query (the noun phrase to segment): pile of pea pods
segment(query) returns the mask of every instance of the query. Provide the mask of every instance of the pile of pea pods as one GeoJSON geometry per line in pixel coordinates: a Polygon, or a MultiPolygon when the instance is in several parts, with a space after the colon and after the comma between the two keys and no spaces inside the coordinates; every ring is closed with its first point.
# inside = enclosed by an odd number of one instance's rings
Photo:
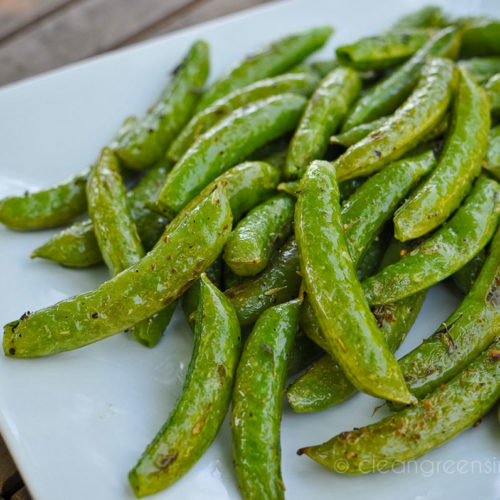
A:
{"type": "Polygon", "coordinates": [[[325,44],[334,30],[322,26],[280,39],[235,64],[204,90],[209,71],[209,47],[203,40],[194,43],[159,98],[143,118],[130,117],[91,167],[48,189],[0,200],[0,222],[15,230],[33,230],[70,224],[31,254],[69,267],[84,268],[104,261],[113,277],[95,289],[24,316],[4,326],[3,350],[11,358],[33,358],[76,349],[124,331],[150,349],[159,342],[179,301],[194,332],[194,347],[182,394],[167,420],[128,475],[131,487],[138,498],[164,489],[188,471],[212,443],[230,407],[235,471],[242,496],[249,499],[277,499],[285,497],[280,462],[280,423],[284,396],[295,412],[316,412],[341,403],[358,391],[386,400],[394,413],[375,424],[339,434],[323,444],[302,447],[298,452],[335,471],[349,475],[371,472],[367,464],[388,469],[426,453],[475,423],[500,397],[500,124],[500,21],[488,18],[449,19],[438,7],[426,7],[403,18],[382,33],[337,48],[332,60],[310,62],[305,59],[325,44]],[[397,361],[393,354],[415,322],[430,286],[447,279],[465,296],[457,309],[426,341],[397,361]],[[87,212],[89,219],[71,224],[74,218],[87,212]]]}

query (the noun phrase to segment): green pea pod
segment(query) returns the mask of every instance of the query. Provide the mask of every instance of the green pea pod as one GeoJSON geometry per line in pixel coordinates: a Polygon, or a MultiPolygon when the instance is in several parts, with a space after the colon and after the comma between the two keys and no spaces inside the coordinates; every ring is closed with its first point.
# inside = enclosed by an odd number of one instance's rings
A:
{"type": "Polygon", "coordinates": [[[344,67],[339,67],[327,75],[321,82],[310,99],[298,125],[289,147],[285,169],[285,175],[289,178],[302,176],[308,165],[313,159],[322,159],[327,149],[330,135],[340,126],[348,111],[350,106],[361,90],[361,78],[355,70],[344,67]]]}
{"type": "Polygon", "coordinates": [[[363,139],[371,133],[382,127],[387,121],[388,117],[385,116],[381,118],[355,126],[344,132],[330,137],[330,143],[346,147],[346,148],[355,144],[363,139]]]}
{"type": "Polygon", "coordinates": [[[441,384],[445,383],[462,370],[492,342],[497,338],[500,330],[500,232],[498,230],[490,246],[490,252],[481,270],[470,291],[457,309],[432,335],[416,348],[402,358],[399,362],[410,390],[416,397],[421,398],[435,389],[441,384]]]}
{"type": "Polygon", "coordinates": [[[175,215],[197,194],[210,182],[226,170],[245,158],[262,145],[280,136],[296,126],[306,102],[304,97],[294,94],[283,94],[259,101],[237,110],[221,122],[201,136],[185,154],[169,173],[157,200],[159,208],[167,216],[175,215]]]}
{"type": "Polygon", "coordinates": [[[452,275],[453,281],[457,287],[462,293],[467,294],[476,280],[482,268],[487,255],[485,248],[475,256],[475,257],[452,275]]]}
{"type": "Polygon", "coordinates": [[[488,81],[491,77],[500,72],[500,57],[475,57],[468,59],[459,61],[458,66],[465,69],[476,81],[477,83],[482,85],[488,81]]]}
{"type": "Polygon", "coordinates": [[[334,354],[349,378],[359,389],[372,395],[410,404],[413,399],[406,387],[399,367],[377,327],[375,319],[371,313],[356,275],[354,265],[348,251],[340,215],[338,187],[334,172],[328,162],[316,161],[309,167],[301,181],[295,214],[295,231],[299,249],[299,261],[307,293],[327,341],[330,353],[334,354]]]}
{"type": "Polygon", "coordinates": [[[224,250],[224,261],[235,273],[241,276],[250,276],[258,274],[266,267],[275,248],[280,246],[291,233],[295,203],[294,199],[285,194],[279,194],[270,198],[254,208],[241,220],[231,234],[224,250]]]}
{"type": "Polygon", "coordinates": [[[456,74],[454,65],[449,59],[432,59],[423,67],[421,79],[414,91],[401,107],[388,119],[383,126],[352,146],[332,164],[336,169],[339,180],[343,180],[360,176],[364,176],[375,172],[388,163],[397,159],[416,146],[428,133],[434,129],[444,115],[451,100],[456,74]]]}
{"type": "Polygon", "coordinates": [[[404,259],[385,268],[379,273],[363,282],[363,290],[370,305],[380,305],[394,302],[426,289],[451,275],[466,264],[486,245],[493,235],[499,218],[499,207],[500,185],[495,181],[484,176],[480,176],[468,197],[452,218],[430,237],[418,246],[404,259]]]}
{"type": "Polygon", "coordinates": [[[408,61],[370,89],[358,100],[344,123],[342,130],[344,132],[360,124],[374,120],[394,112],[397,108],[411,92],[418,80],[423,67],[428,56],[455,58],[458,51],[461,35],[460,30],[452,27],[440,31],[430,40],[412,57],[408,61]]]}
{"type": "Polygon", "coordinates": [[[229,408],[233,383],[241,348],[241,337],[240,328],[233,308],[224,296],[208,279],[206,275],[202,275],[201,280],[199,313],[195,328],[195,342],[182,393],[167,421],[147,448],[137,464],[129,473],[129,481],[135,496],[141,497],[158,492],[174,483],[194,465],[208,448],[215,438],[229,408]]]}
{"type": "Polygon", "coordinates": [[[252,54],[233,66],[211,85],[203,95],[196,109],[198,113],[220,98],[227,95],[235,90],[246,86],[256,81],[282,74],[300,62],[313,52],[322,47],[333,33],[333,29],[329,27],[317,27],[276,41],[252,54]]]}
{"type": "Polygon", "coordinates": [[[485,86],[490,102],[491,108],[491,114],[496,118],[500,117],[500,70],[499,73],[495,75],[489,79],[485,86]]]}
{"type": "Polygon", "coordinates": [[[405,61],[419,50],[423,45],[429,41],[431,34],[429,30],[422,28],[408,28],[410,29],[392,30],[382,35],[364,38],[358,40],[351,44],[339,46],[336,50],[336,56],[341,63],[350,66],[359,71],[365,71],[386,69],[401,63],[405,61]]]}
{"type": "Polygon", "coordinates": [[[322,79],[329,73],[340,65],[334,58],[330,60],[324,60],[312,61],[301,63],[295,66],[289,70],[289,72],[302,73],[309,73],[314,75],[322,79]]]}
{"type": "Polygon", "coordinates": [[[381,235],[380,236],[376,236],[368,247],[364,255],[360,260],[357,266],[356,273],[359,281],[366,279],[374,274],[377,270],[383,255],[386,248],[386,238],[381,235]]]}
{"type": "Polygon", "coordinates": [[[424,235],[441,225],[456,210],[471,188],[473,182],[481,170],[481,163],[487,149],[490,126],[490,109],[487,95],[464,70],[460,70],[460,77],[457,96],[454,102],[452,121],[436,169],[397,211],[394,217],[395,236],[402,241],[413,239],[424,235]]]}
{"type": "Polygon", "coordinates": [[[471,18],[464,23],[465,27],[463,31],[460,53],[461,57],[487,56],[496,55],[500,55],[500,21],[488,18],[471,18]]]}
{"type": "Polygon", "coordinates": [[[437,389],[424,401],[419,402],[417,406],[409,407],[374,424],[342,433],[320,445],[304,447],[297,451],[299,455],[305,454],[322,465],[336,472],[346,474],[364,474],[377,471],[389,470],[407,461],[415,459],[449,440],[478,421],[494,404],[500,396],[500,365],[497,354],[500,347],[499,341],[485,351],[462,372],[458,374],[446,385],[437,389]]]}
{"type": "Polygon", "coordinates": [[[233,391],[232,436],[234,464],[240,490],[244,499],[284,499],[284,485],[281,473],[281,463],[280,428],[287,359],[297,330],[300,301],[296,300],[269,308],[258,319],[245,345],[238,368],[233,391]]]}
{"type": "Polygon", "coordinates": [[[255,322],[265,309],[270,307],[293,299],[298,296],[301,279],[299,272],[299,265],[297,244],[293,236],[281,247],[276,256],[269,264],[267,268],[258,276],[248,278],[225,291],[226,296],[230,299],[236,311],[241,326],[249,325],[255,322]]]}
{"type": "Polygon", "coordinates": [[[436,6],[426,6],[400,18],[390,29],[395,30],[413,28],[438,27],[442,27],[446,25],[446,19],[445,19],[441,8],[436,6]]]}
{"type": "Polygon", "coordinates": [[[179,222],[170,224],[154,249],[136,264],[91,291],[60,302],[37,312],[23,315],[19,320],[7,324],[4,328],[3,346],[6,355],[13,357],[36,357],[78,348],[108,337],[124,330],[162,310],[180,296],[199,275],[216,259],[229,235],[232,217],[229,202],[223,186],[218,185],[215,190],[179,222]]]}
{"type": "Polygon", "coordinates": [[[258,100],[285,93],[295,93],[309,97],[319,83],[317,78],[309,74],[284,74],[276,77],[262,80],[232,92],[216,101],[193,117],[184,128],[170,146],[166,156],[175,164],[189,148],[200,136],[235,110],[258,100]]]}
{"type": "Polygon", "coordinates": [[[122,138],[116,149],[116,153],[128,168],[142,170],[153,165],[162,159],[169,145],[190,118],[199,99],[201,90],[207,78],[209,71],[209,48],[205,41],[198,41],[193,44],[184,60],[174,73],[170,82],[160,97],[158,103],[151,108],[143,119],[137,122],[136,126],[126,135],[122,138]]]}
{"type": "Polygon", "coordinates": [[[484,168],[490,173],[498,180],[500,181],[500,125],[497,125],[490,130],[488,149],[486,154],[484,168]]]}

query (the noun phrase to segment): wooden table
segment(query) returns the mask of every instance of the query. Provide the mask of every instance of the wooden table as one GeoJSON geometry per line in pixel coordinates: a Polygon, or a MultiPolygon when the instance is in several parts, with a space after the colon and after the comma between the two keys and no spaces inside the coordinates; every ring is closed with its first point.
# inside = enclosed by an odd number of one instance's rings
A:
{"type": "MultiPolygon", "coordinates": [[[[0,86],[98,54],[149,38],[260,4],[270,0],[0,0],[0,86]]],[[[0,436],[0,500],[26,500],[31,498],[0,436]]]]}

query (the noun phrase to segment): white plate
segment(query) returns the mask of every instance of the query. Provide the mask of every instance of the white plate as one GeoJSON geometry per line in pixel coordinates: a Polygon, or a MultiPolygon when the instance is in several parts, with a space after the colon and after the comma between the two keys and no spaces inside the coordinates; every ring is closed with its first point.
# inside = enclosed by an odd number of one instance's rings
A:
{"type": "MultiPolygon", "coordinates": [[[[0,357],[0,429],[35,500],[112,500],[133,498],[126,475],[168,415],[179,394],[192,346],[192,337],[179,311],[158,348],[147,350],[122,334],[78,351],[35,360],[13,360],[0,357]]],[[[0,196],[61,179],[91,163],[126,115],[143,112],[163,87],[168,72],[176,65],[192,41],[200,37],[210,42],[214,75],[258,45],[294,31],[324,23],[335,25],[337,32],[322,55],[332,55],[332,46],[383,30],[399,16],[424,4],[416,0],[349,0],[300,0],[273,4],[181,31],[0,89],[0,196]]],[[[298,457],[294,452],[301,446],[322,442],[338,432],[376,420],[383,412],[371,417],[378,400],[360,394],[340,407],[314,415],[295,415],[285,406],[282,430],[283,470],[288,499],[360,499],[397,498],[401,499],[468,498],[500,498],[500,463],[497,459],[500,433],[494,416],[415,463],[393,472],[356,478],[333,474],[306,457],[298,457]]],[[[29,252],[53,234],[49,231],[21,234],[0,227],[1,276],[0,303],[0,324],[19,317],[26,309],[35,310],[72,295],[91,289],[108,277],[103,267],[84,271],[70,271],[41,260],[29,261],[29,252]]],[[[213,445],[191,471],[169,489],[154,496],[160,499],[212,499],[239,498],[231,460],[231,435],[227,421],[213,445]]],[[[406,352],[432,331],[458,305],[458,298],[442,286],[431,291],[419,319],[401,352],[406,352]]],[[[443,0],[437,2],[455,14],[500,13],[497,1],[443,0]]]]}

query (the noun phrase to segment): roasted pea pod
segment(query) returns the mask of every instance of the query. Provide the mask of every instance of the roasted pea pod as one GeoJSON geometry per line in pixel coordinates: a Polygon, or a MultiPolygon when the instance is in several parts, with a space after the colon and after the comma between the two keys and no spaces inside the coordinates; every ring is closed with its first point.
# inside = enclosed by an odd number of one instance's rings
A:
{"type": "Polygon", "coordinates": [[[419,50],[414,56],[384,79],[365,93],[354,106],[343,125],[342,133],[357,125],[374,120],[394,112],[410,93],[418,80],[422,69],[428,56],[445,57],[453,57],[457,54],[460,41],[460,30],[456,28],[447,28],[440,31],[419,50]]]}
{"type": "Polygon", "coordinates": [[[317,27],[276,41],[252,54],[233,66],[211,85],[203,95],[195,111],[201,111],[218,99],[238,89],[257,81],[278,75],[287,71],[324,45],[333,32],[332,27],[317,27]]]}
{"type": "Polygon", "coordinates": [[[294,299],[298,296],[301,279],[299,272],[299,265],[297,243],[292,236],[280,249],[264,271],[257,276],[248,278],[225,291],[226,296],[231,300],[242,326],[249,325],[255,322],[263,311],[274,305],[294,299]]]}
{"type": "Polygon", "coordinates": [[[488,149],[486,154],[484,168],[493,175],[496,179],[500,181],[500,125],[497,125],[490,130],[488,149]]]}
{"type": "Polygon", "coordinates": [[[175,215],[197,194],[210,182],[226,170],[245,158],[262,145],[279,137],[296,126],[306,102],[304,97],[294,94],[283,94],[258,101],[235,111],[221,122],[201,136],[185,154],[169,173],[157,199],[158,209],[168,216],[175,215]]]}
{"type": "Polygon", "coordinates": [[[387,267],[377,274],[363,282],[363,289],[368,302],[372,305],[385,304],[400,300],[443,280],[465,265],[486,245],[493,235],[499,218],[499,208],[500,186],[497,182],[482,175],[476,182],[470,194],[451,219],[430,237],[418,246],[404,259],[387,267]]]}
{"type": "Polygon", "coordinates": [[[476,423],[494,404],[500,396],[500,364],[495,355],[500,347],[500,341],[487,349],[462,372],[458,374],[447,384],[437,389],[424,401],[413,407],[409,407],[374,424],[342,433],[320,445],[304,447],[298,450],[298,454],[305,454],[322,465],[336,472],[346,474],[364,474],[377,471],[389,470],[409,460],[415,459],[449,440],[462,431],[476,423]]]}
{"type": "Polygon", "coordinates": [[[352,67],[357,70],[362,71],[378,70],[385,69],[403,62],[417,52],[430,39],[431,35],[429,30],[422,28],[410,28],[402,29],[392,30],[384,34],[360,39],[353,43],[341,46],[336,49],[336,56],[341,63],[352,67]]]}
{"type": "Polygon", "coordinates": [[[500,55],[500,21],[488,18],[473,18],[465,20],[460,51],[461,57],[485,56],[500,55]]]}
{"type": "Polygon", "coordinates": [[[223,186],[217,185],[213,192],[180,221],[171,223],[153,250],[136,264],[101,285],[94,290],[68,299],[39,311],[24,315],[18,320],[4,326],[3,346],[6,355],[13,357],[36,357],[78,348],[108,337],[126,329],[158,312],[177,299],[202,272],[216,259],[229,235],[232,217],[229,202],[223,186]]]}
{"type": "Polygon", "coordinates": [[[231,234],[225,247],[223,256],[226,264],[237,274],[241,276],[250,276],[258,274],[266,267],[274,250],[282,244],[291,233],[295,202],[293,198],[285,194],[280,194],[270,198],[254,208],[241,220],[231,234]]]}
{"type": "Polygon", "coordinates": [[[328,162],[316,161],[309,167],[301,181],[295,214],[295,232],[299,248],[300,267],[307,294],[326,339],[329,350],[337,359],[351,381],[361,390],[375,396],[387,398],[391,400],[409,403],[413,400],[406,387],[399,367],[377,327],[376,322],[363,295],[363,291],[357,279],[353,262],[349,254],[340,215],[338,187],[334,172],[328,162]]]}
{"type": "Polygon", "coordinates": [[[416,348],[402,358],[399,362],[410,390],[416,397],[421,398],[438,387],[441,383],[445,383],[462,370],[492,342],[497,338],[500,331],[500,230],[495,236],[490,245],[490,252],[481,270],[470,291],[457,309],[432,335],[416,348]]]}
{"type": "Polygon", "coordinates": [[[454,273],[452,277],[453,281],[457,287],[462,293],[467,294],[476,280],[486,259],[487,253],[485,249],[481,250],[475,257],[460,269],[454,273]]]}
{"type": "Polygon", "coordinates": [[[310,162],[315,159],[322,159],[327,149],[330,135],[340,126],[347,113],[350,106],[361,90],[361,78],[357,72],[349,68],[339,67],[327,75],[321,82],[310,99],[304,111],[289,147],[285,169],[285,174],[288,178],[301,177],[310,162]]]}
{"type": "Polygon", "coordinates": [[[373,173],[388,163],[397,159],[416,146],[439,122],[443,117],[451,100],[456,75],[454,64],[448,59],[431,59],[424,67],[418,85],[410,96],[400,108],[378,129],[351,147],[341,156],[333,162],[339,180],[344,180],[373,173]]]}
{"type": "Polygon", "coordinates": [[[203,274],[201,279],[199,311],[194,332],[195,342],[182,393],[167,421],[147,448],[138,463],[129,473],[129,481],[135,496],[142,497],[160,491],[175,482],[193,466],[214,440],[229,408],[232,387],[241,347],[241,336],[240,329],[234,310],[229,302],[203,274]]]}
{"type": "Polygon", "coordinates": [[[151,166],[162,159],[169,145],[190,118],[199,99],[201,90],[209,73],[209,52],[208,45],[203,41],[198,41],[193,44],[184,60],[174,73],[167,87],[163,92],[157,104],[152,107],[144,118],[138,121],[135,127],[121,139],[115,151],[128,168],[142,170],[151,166]]]}
{"type": "Polygon", "coordinates": [[[468,59],[462,60],[458,62],[458,66],[466,69],[469,74],[475,79],[478,84],[483,84],[496,74],[500,72],[500,57],[476,57],[468,59]]]}
{"type": "Polygon", "coordinates": [[[486,84],[485,89],[487,93],[490,100],[491,110],[491,114],[496,118],[500,117],[500,70],[499,73],[490,78],[486,84]]]}
{"type": "Polygon", "coordinates": [[[381,118],[355,126],[344,132],[330,137],[330,144],[337,144],[345,147],[349,147],[363,139],[371,133],[382,127],[389,118],[385,116],[381,118]]]}
{"type": "Polygon", "coordinates": [[[394,216],[395,236],[402,241],[417,238],[426,234],[440,225],[456,210],[471,188],[473,181],[480,174],[482,161],[487,149],[490,126],[490,108],[487,95],[464,70],[460,70],[460,76],[457,94],[454,103],[452,120],[438,164],[435,170],[398,210],[394,216]]]}
{"type": "Polygon", "coordinates": [[[441,8],[436,6],[426,6],[400,18],[390,29],[395,30],[413,28],[438,27],[442,27],[446,25],[446,19],[445,19],[441,8]]]}
{"type": "Polygon", "coordinates": [[[196,139],[235,110],[255,101],[286,93],[296,93],[307,97],[312,94],[319,82],[318,78],[309,74],[297,74],[280,75],[276,77],[262,80],[237,90],[219,99],[193,117],[172,143],[167,153],[167,157],[174,163],[178,161],[196,139]]]}

